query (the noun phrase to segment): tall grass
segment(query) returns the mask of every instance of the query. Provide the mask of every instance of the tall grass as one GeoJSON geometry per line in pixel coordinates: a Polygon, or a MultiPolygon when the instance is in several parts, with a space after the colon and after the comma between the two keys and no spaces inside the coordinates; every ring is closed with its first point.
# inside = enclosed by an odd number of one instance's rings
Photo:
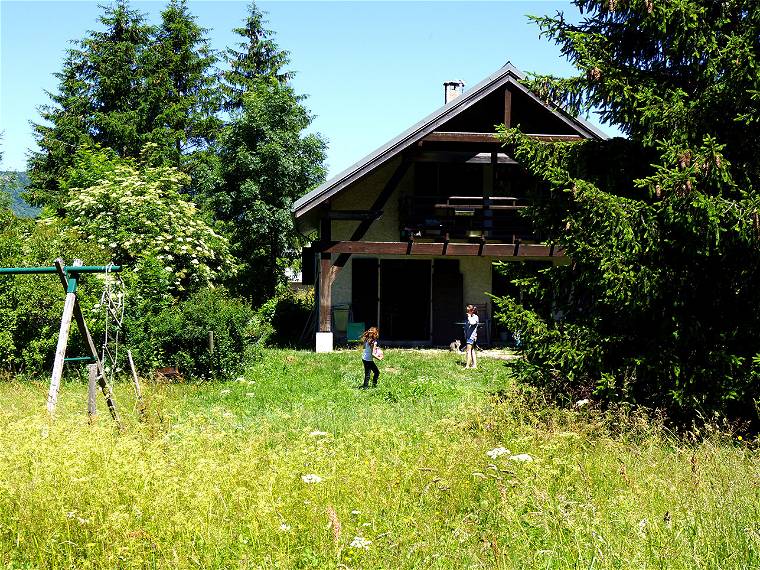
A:
{"type": "Polygon", "coordinates": [[[69,382],[62,389],[57,420],[50,422],[44,412],[46,385],[14,382],[0,384],[0,567],[32,568],[760,568],[759,464],[756,452],[742,442],[717,433],[698,443],[686,444],[646,418],[549,408],[511,381],[503,362],[482,357],[478,371],[464,371],[449,353],[388,350],[377,390],[359,390],[361,366],[354,351],[326,355],[274,350],[243,377],[226,383],[147,386],[148,421],[137,423],[130,385],[117,385],[116,398],[127,421],[125,431],[117,433],[104,411],[94,426],[86,424],[84,385],[69,382]],[[493,459],[486,452],[499,446],[511,451],[493,459]],[[509,459],[523,452],[533,457],[533,462],[509,459]]]}

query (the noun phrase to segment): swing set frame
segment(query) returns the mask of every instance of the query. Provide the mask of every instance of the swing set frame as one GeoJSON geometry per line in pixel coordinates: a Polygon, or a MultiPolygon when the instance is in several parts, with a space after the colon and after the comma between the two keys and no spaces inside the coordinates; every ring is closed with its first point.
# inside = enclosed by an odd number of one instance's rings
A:
{"type": "Polygon", "coordinates": [[[52,267],[16,267],[0,268],[0,275],[41,274],[57,274],[66,294],[47,401],[47,409],[50,415],[54,415],[64,366],[64,362],[89,362],[95,365],[97,373],[97,382],[104,396],[111,415],[119,427],[121,424],[111,389],[106,381],[104,366],[88,328],[77,297],[77,288],[82,274],[95,273],[120,272],[122,268],[118,265],[100,266],[83,266],[81,260],[75,259],[71,266],[66,266],[62,258],[57,258],[52,267]],[[66,358],[66,353],[71,326],[72,317],[74,318],[90,352],[90,356],[66,358]]]}

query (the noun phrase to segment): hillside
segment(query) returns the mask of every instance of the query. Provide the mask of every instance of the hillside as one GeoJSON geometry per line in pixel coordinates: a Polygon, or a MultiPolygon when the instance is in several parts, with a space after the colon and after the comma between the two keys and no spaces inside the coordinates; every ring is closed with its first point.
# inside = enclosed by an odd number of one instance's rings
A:
{"type": "Polygon", "coordinates": [[[41,209],[30,206],[21,196],[30,181],[26,172],[15,172],[9,171],[0,173],[0,176],[9,178],[13,181],[8,188],[3,190],[10,195],[11,203],[11,208],[16,215],[22,217],[36,217],[39,213],[41,209]]]}

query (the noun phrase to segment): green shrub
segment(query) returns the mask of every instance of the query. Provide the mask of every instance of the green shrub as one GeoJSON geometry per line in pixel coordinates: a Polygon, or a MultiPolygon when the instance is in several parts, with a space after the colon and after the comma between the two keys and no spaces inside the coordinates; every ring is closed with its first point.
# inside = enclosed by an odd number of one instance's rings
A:
{"type": "Polygon", "coordinates": [[[303,333],[314,307],[314,296],[313,289],[294,291],[288,288],[283,288],[277,295],[262,305],[257,311],[257,319],[260,324],[261,330],[267,330],[265,341],[270,345],[282,347],[292,347],[301,345],[303,333]]]}
{"type": "Polygon", "coordinates": [[[145,283],[135,291],[134,307],[130,316],[126,320],[128,337],[127,342],[142,369],[171,366],[177,366],[182,373],[195,377],[205,379],[228,377],[239,372],[246,362],[258,356],[259,345],[263,334],[258,327],[254,311],[245,301],[229,296],[226,290],[219,288],[204,288],[197,291],[185,300],[175,299],[167,294],[160,294],[162,288],[168,289],[170,283],[162,283],[160,271],[143,271],[158,278],[151,284],[145,283]],[[210,351],[209,333],[213,333],[214,352],[210,351]],[[146,296],[144,292],[152,286],[153,295],[146,296]]]}

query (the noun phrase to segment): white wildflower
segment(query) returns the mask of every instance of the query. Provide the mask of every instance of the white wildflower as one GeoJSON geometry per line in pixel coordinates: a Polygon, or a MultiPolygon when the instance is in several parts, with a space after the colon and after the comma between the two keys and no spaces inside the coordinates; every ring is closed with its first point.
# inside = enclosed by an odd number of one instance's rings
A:
{"type": "Polygon", "coordinates": [[[368,549],[373,542],[357,535],[352,541],[349,546],[356,549],[368,549]]]}
{"type": "Polygon", "coordinates": [[[356,509],[351,511],[351,515],[356,516],[357,516],[362,513],[361,512],[361,511],[356,509]]]}
{"type": "Polygon", "coordinates": [[[575,404],[576,409],[577,408],[581,408],[586,406],[590,403],[590,399],[585,398],[585,399],[578,400],[575,404]]]}
{"type": "Polygon", "coordinates": [[[287,532],[291,530],[291,526],[284,522],[279,526],[280,531],[285,532],[287,532]]]}
{"type": "Polygon", "coordinates": [[[309,435],[311,437],[323,437],[329,435],[329,433],[328,432],[315,430],[315,431],[310,432],[309,435]]]}
{"type": "Polygon", "coordinates": [[[639,522],[637,526],[637,531],[639,535],[643,537],[645,535],[645,531],[646,527],[648,524],[648,520],[645,518],[640,521],[639,522]]]}
{"type": "Polygon", "coordinates": [[[533,457],[526,453],[522,453],[524,454],[520,454],[514,455],[509,457],[510,460],[520,462],[530,462],[534,461],[533,457]]]}
{"type": "Polygon", "coordinates": [[[250,397],[255,397],[255,393],[253,392],[248,392],[246,393],[246,397],[252,398],[250,397]]]}
{"type": "Polygon", "coordinates": [[[322,478],[318,475],[314,474],[306,474],[301,477],[302,481],[307,484],[318,483],[322,482],[322,478]]]}
{"type": "Polygon", "coordinates": [[[231,390],[229,389],[224,389],[220,391],[221,396],[222,395],[226,395],[231,393],[231,390]]]}
{"type": "Polygon", "coordinates": [[[497,447],[495,448],[490,450],[485,453],[490,457],[490,458],[495,459],[500,456],[503,455],[511,453],[510,450],[507,449],[503,447],[497,447]]]}

